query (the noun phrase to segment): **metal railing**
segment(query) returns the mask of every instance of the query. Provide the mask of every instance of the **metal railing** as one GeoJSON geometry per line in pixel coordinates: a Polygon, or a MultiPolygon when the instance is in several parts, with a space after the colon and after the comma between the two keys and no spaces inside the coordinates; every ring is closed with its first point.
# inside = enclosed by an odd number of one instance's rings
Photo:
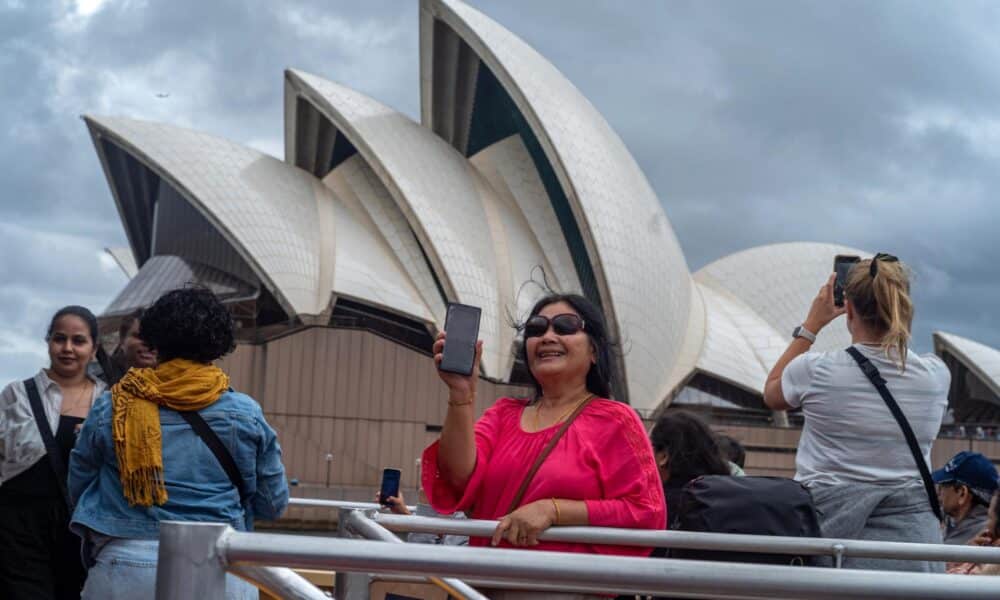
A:
{"type": "MultiPolygon", "coordinates": [[[[342,573],[351,572],[426,577],[431,574],[453,584],[455,578],[471,578],[486,586],[591,593],[664,594],[680,598],[752,598],[841,600],[847,598],[868,599],[885,598],[974,600],[1000,597],[1000,578],[908,573],[902,576],[881,571],[840,570],[817,568],[607,556],[595,561],[592,555],[509,549],[475,548],[277,534],[236,532],[223,523],[165,522],[161,524],[159,567],[157,574],[157,599],[166,600],[195,597],[224,598],[226,569],[242,573],[270,565],[286,567],[335,569],[338,576],[337,599],[363,598],[368,588],[340,586],[342,573]]],[[[345,511],[341,516],[342,527],[387,541],[387,531],[362,511],[345,511]]],[[[448,591],[460,597],[483,598],[464,584],[448,591]]],[[[641,533],[617,530],[614,535],[641,533]]]]}
{"type": "MultiPolygon", "coordinates": [[[[1000,563],[1000,547],[987,547],[855,540],[826,538],[810,538],[676,531],[615,529],[599,527],[553,527],[537,536],[540,541],[685,549],[833,557],[838,568],[845,558],[868,558],[952,562],[1000,563]]],[[[497,525],[496,521],[420,517],[375,513],[371,517],[387,529],[396,532],[434,533],[483,537],[491,537],[497,525]]]]}
{"type": "MultiPolygon", "coordinates": [[[[540,534],[538,540],[562,542],[736,552],[746,552],[833,557],[836,566],[841,566],[844,558],[866,558],[953,562],[1000,563],[1000,548],[824,538],[808,538],[676,531],[621,529],[594,527],[553,527],[540,534]]],[[[491,537],[496,525],[496,521],[408,516],[376,512],[383,508],[376,503],[291,499],[292,504],[324,507],[339,510],[355,510],[368,511],[372,519],[390,531],[400,533],[428,533],[486,537],[491,537]]]]}

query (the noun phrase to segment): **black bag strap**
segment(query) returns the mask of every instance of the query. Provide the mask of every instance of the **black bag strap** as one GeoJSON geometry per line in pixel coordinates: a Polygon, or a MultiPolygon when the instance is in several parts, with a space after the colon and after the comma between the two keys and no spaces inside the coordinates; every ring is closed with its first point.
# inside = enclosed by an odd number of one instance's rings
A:
{"type": "Polygon", "coordinates": [[[74,505],[68,491],[67,484],[68,474],[67,467],[62,457],[60,449],[56,441],[48,421],[37,385],[33,377],[23,382],[35,420],[47,453],[48,459],[56,477],[58,485],[71,513],[74,505]]]}
{"type": "Polygon", "coordinates": [[[855,360],[863,372],[876,388],[900,427],[903,433],[921,475],[933,512],[939,521],[943,520],[943,516],[934,484],[927,464],[924,458],[915,435],[908,421],[886,385],[886,381],[881,376],[876,366],[856,348],[852,346],[847,349],[848,354],[855,360]]]}
{"type": "Polygon", "coordinates": [[[214,455],[239,493],[241,505],[245,506],[249,496],[246,491],[242,477],[232,456],[219,437],[198,412],[194,411],[178,411],[179,413],[208,447],[214,455]]]}

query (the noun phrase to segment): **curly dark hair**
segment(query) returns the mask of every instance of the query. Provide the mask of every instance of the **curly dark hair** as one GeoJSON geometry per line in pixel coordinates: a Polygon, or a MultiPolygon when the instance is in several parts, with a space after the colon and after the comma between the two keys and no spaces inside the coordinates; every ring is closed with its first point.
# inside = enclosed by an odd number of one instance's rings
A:
{"type": "MultiPolygon", "coordinates": [[[[601,398],[610,398],[612,394],[612,361],[615,344],[610,337],[603,315],[598,307],[585,297],[575,294],[550,294],[537,301],[529,315],[528,319],[538,314],[547,306],[560,302],[567,303],[578,313],[585,323],[584,332],[588,335],[594,350],[596,362],[589,370],[586,377],[586,387],[589,392],[601,398]]],[[[517,354],[524,365],[530,364],[527,358],[527,341],[523,337],[517,354]]],[[[536,399],[542,395],[542,388],[528,368],[528,376],[535,389],[536,399]]],[[[523,331],[523,324],[519,324],[517,328],[523,331]]]]}
{"type": "Polygon", "coordinates": [[[161,363],[177,358],[182,358],[203,363],[209,363],[229,353],[235,348],[234,323],[231,314],[209,289],[198,287],[189,287],[168,292],[159,298],[142,316],[140,322],[140,336],[146,344],[157,351],[161,363]]]}
{"type": "Polygon", "coordinates": [[[730,475],[729,467],[722,455],[715,435],[704,421],[695,414],[681,410],[671,410],[662,415],[655,425],[650,437],[654,451],[667,453],[670,481],[686,482],[702,475],[730,475]]]}

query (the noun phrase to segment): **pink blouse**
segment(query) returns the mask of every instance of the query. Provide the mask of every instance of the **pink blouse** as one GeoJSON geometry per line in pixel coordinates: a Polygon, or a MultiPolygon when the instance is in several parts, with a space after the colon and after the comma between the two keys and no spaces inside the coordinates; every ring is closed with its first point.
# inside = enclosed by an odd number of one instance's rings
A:
{"type": "MultiPolygon", "coordinates": [[[[594,399],[575,420],[537,472],[524,495],[522,505],[547,498],[585,500],[590,525],[621,528],[664,529],[666,521],[666,504],[651,445],[638,415],[628,405],[605,399],[594,399]]],[[[531,465],[561,424],[532,433],[525,432],[520,426],[521,416],[527,404],[525,400],[501,398],[475,423],[475,434],[477,453],[474,471],[464,491],[454,489],[441,477],[438,467],[439,441],[424,450],[422,461],[422,486],[431,506],[439,513],[467,512],[472,518],[495,520],[503,517],[531,465]]],[[[626,555],[648,555],[652,549],[648,548],[551,542],[542,542],[532,549],[626,555]]],[[[489,544],[488,538],[472,538],[471,545],[481,546],[489,544]]]]}

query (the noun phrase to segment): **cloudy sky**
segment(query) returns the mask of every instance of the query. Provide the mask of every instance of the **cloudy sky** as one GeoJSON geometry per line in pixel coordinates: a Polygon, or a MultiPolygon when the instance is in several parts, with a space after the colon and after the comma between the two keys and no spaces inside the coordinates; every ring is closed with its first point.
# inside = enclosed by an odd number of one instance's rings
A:
{"type": "MultiPolygon", "coordinates": [[[[1000,3],[670,1],[472,0],[474,4],[546,55],[601,111],[634,154],[659,195],[693,270],[731,252],[761,244],[801,240],[825,241],[896,253],[914,268],[917,307],[916,348],[930,350],[930,331],[943,329],[1000,347],[1000,322],[994,317],[1000,292],[1000,255],[992,244],[1000,210],[1000,128],[1000,3]]],[[[282,156],[282,70],[294,66],[348,85],[419,118],[417,0],[316,1],[176,0],[0,0],[0,363],[0,382],[28,376],[45,363],[43,334],[49,317],[61,304],[80,303],[101,311],[126,281],[101,248],[126,244],[115,206],[80,115],[84,113],[123,115],[193,127],[282,156]]]]}

